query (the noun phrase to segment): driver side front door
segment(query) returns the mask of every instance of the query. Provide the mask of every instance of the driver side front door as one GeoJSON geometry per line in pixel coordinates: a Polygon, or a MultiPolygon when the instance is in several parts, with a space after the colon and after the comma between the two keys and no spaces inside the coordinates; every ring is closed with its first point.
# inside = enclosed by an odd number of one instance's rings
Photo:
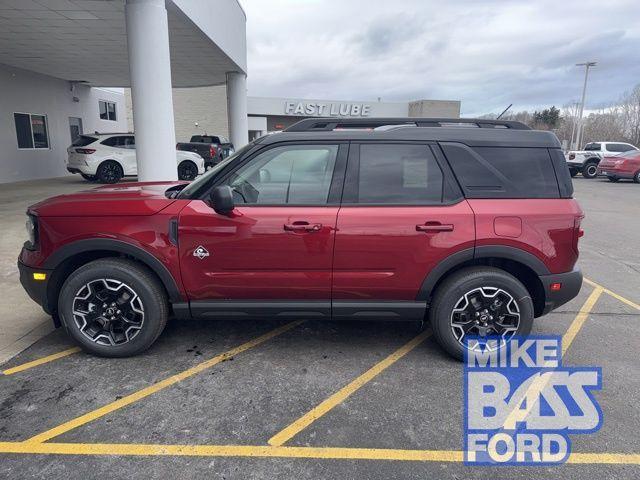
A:
{"type": "Polygon", "coordinates": [[[179,248],[183,282],[190,298],[193,315],[203,312],[205,316],[264,313],[297,314],[305,312],[314,316],[331,315],[331,273],[336,224],[348,145],[339,143],[323,144],[278,144],[259,151],[221,181],[232,188],[236,207],[230,215],[219,215],[204,200],[193,200],[181,211],[179,221],[179,248]]]}

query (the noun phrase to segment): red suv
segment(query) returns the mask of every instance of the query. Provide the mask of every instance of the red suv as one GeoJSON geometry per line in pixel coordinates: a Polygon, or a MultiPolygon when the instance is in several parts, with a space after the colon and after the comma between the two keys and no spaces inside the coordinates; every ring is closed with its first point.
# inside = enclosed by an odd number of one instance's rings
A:
{"type": "Polygon", "coordinates": [[[119,184],[51,198],[29,208],[27,225],[30,237],[19,256],[22,286],[86,351],[105,356],[129,356],[147,349],[161,333],[169,316],[203,318],[242,318],[270,316],[337,319],[430,320],[436,339],[451,355],[460,358],[466,348],[479,348],[483,336],[502,339],[529,334],[533,320],[577,296],[583,279],[576,267],[582,210],[574,199],[570,175],[554,133],[532,130],[518,122],[460,119],[305,119],[283,132],[257,139],[193,182],[119,184]]]}

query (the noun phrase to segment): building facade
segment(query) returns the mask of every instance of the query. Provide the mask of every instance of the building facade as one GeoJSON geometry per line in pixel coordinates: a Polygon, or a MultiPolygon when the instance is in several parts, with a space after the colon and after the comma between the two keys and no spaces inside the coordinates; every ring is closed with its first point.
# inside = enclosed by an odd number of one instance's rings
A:
{"type": "Polygon", "coordinates": [[[116,89],[96,88],[33,72],[0,64],[0,90],[2,98],[0,107],[0,183],[62,176],[67,174],[65,163],[67,149],[77,135],[96,131],[109,133],[127,131],[127,112],[122,91],[116,89]]]}

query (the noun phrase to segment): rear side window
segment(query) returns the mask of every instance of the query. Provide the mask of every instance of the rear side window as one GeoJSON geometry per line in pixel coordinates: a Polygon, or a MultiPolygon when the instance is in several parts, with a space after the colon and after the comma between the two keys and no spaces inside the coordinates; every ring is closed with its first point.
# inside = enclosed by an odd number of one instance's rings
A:
{"type": "Polygon", "coordinates": [[[72,144],[72,146],[77,147],[81,147],[89,145],[97,140],[97,138],[89,136],[83,135],[81,135],[75,139],[72,144]]]}
{"type": "Polygon", "coordinates": [[[558,198],[560,194],[555,170],[547,148],[486,147],[470,147],[457,143],[442,143],[441,146],[467,198],[558,198]]]}
{"type": "Polygon", "coordinates": [[[399,144],[362,144],[360,148],[359,163],[357,171],[357,191],[350,194],[354,197],[354,203],[369,204],[386,204],[407,205],[438,204],[442,202],[443,192],[443,174],[428,145],[399,144]]]}
{"type": "Polygon", "coordinates": [[[101,144],[112,147],[117,147],[122,145],[122,137],[116,136],[112,137],[109,137],[102,141],[101,144]]]}
{"type": "Polygon", "coordinates": [[[632,150],[634,150],[633,147],[627,144],[619,143],[608,143],[606,147],[608,151],[613,152],[626,152],[632,150]]]}
{"type": "Polygon", "coordinates": [[[600,151],[601,149],[601,144],[599,143],[590,143],[586,145],[584,149],[586,151],[600,151]]]}

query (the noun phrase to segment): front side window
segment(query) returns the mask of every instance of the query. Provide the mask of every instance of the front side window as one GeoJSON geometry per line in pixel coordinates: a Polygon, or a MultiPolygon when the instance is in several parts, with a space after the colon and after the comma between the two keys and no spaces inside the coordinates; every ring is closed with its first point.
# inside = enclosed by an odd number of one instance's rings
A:
{"type": "Polygon", "coordinates": [[[17,138],[18,148],[23,149],[49,149],[49,144],[47,122],[47,117],[44,115],[20,113],[14,113],[14,119],[17,138]]]}
{"type": "Polygon", "coordinates": [[[432,153],[427,145],[394,144],[372,144],[360,146],[360,156],[358,172],[357,192],[355,203],[374,204],[396,204],[413,205],[441,203],[443,194],[443,174],[432,153]]]}
{"type": "Polygon", "coordinates": [[[601,144],[599,143],[590,143],[586,145],[584,149],[586,151],[600,151],[601,149],[601,144]]]}
{"type": "Polygon", "coordinates": [[[321,205],[327,202],[339,145],[292,145],[273,148],[259,154],[233,173],[226,183],[232,188],[235,202],[239,204],[256,204],[279,205],[287,204],[308,205],[321,205]]]}
{"type": "Polygon", "coordinates": [[[99,113],[100,119],[105,120],[117,121],[116,112],[116,102],[111,102],[100,100],[99,103],[99,113]]]}

